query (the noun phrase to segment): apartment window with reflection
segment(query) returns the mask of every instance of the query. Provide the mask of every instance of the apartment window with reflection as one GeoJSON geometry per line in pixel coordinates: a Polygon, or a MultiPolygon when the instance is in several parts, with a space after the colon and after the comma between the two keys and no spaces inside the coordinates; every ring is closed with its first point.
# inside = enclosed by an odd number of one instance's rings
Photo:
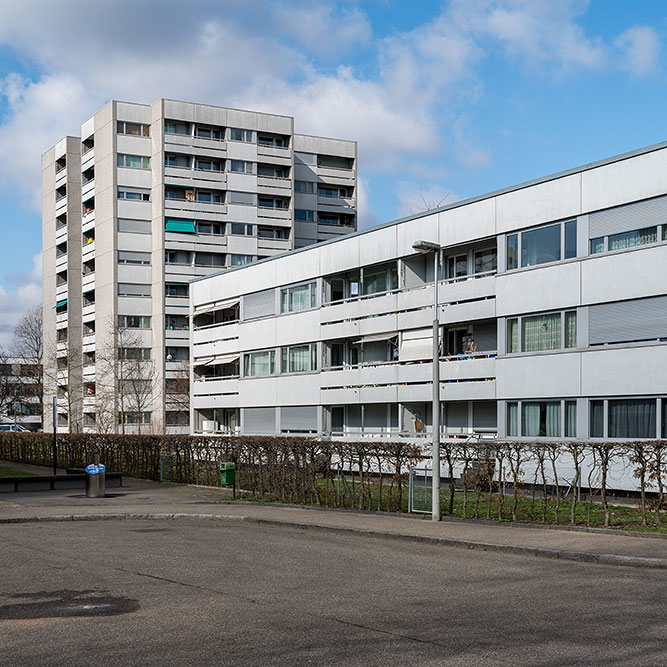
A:
{"type": "Polygon", "coordinates": [[[117,121],[117,133],[135,136],[140,136],[149,137],[149,127],[148,125],[124,121],[117,121]]]}
{"type": "Polygon", "coordinates": [[[285,373],[304,372],[316,370],[316,353],[317,347],[314,343],[313,344],[300,345],[287,348],[282,348],[281,355],[281,372],[285,373]]]}
{"type": "Polygon", "coordinates": [[[255,377],[271,375],[275,373],[275,350],[265,350],[246,354],[244,358],[244,375],[250,377],[255,377]]]}
{"type": "Polygon", "coordinates": [[[565,437],[576,437],[577,433],[577,420],[576,401],[565,401],[565,437]]]}
{"type": "Polygon", "coordinates": [[[474,269],[476,274],[496,271],[497,267],[497,252],[496,248],[486,249],[487,250],[476,251],[474,255],[474,269]]]}
{"type": "Polygon", "coordinates": [[[657,242],[657,226],[611,235],[608,237],[608,248],[610,251],[623,249],[657,242]]]}
{"type": "Polygon", "coordinates": [[[577,224],[576,220],[566,222],[564,225],[565,245],[565,259],[573,258],[577,256],[577,224]]]}
{"type": "Polygon", "coordinates": [[[314,222],[314,211],[310,210],[295,209],[294,216],[296,221],[314,222]]]}
{"type": "Polygon", "coordinates": [[[557,261],[561,260],[561,226],[558,224],[525,232],[523,231],[521,241],[522,245],[521,254],[522,260],[521,264],[523,268],[549,262],[557,261]]]}
{"type": "Polygon", "coordinates": [[[517,318],[507,319],[507,353],[515,353],[519,352],[519,323],[517,318]]]}
{"type": "Polygon", "coordinates": [[[316,283],[312,282],[304,285],[286,288],[281,290],[281,313],[294,312],[316,307],[316,283]]]}
{"type": "Polygon", "coordinates": [[[507,402],[507,436],[518,436],[518,402],[507,402]]]}
{"type": "Polygon", "coordinates": [[[577,316],[576,311],[569,311],[565,313],[565,348],[577,348],[577,316]]]}
{"type": "Polygon", "coordinates": [[[589,429],[590,433],[590,437],[596,437],[600,438],[604,437],[604,401],[600,400],[592,400],[590,403],[590,425],[589,429]]]}
{"type": "Polygon", "coordinates": [[[309,181],[305,181],[295,180],[294,185],[294,190],[296,193],[309,194],[314,194],[314,183],[309,181]]]}
{"type": "Polygon", "coordinates": [[[522,436],[535,437],[560,437],[561,430],[560,421],[560,412],[561,406],[560,402],[524,402],[522,405],[522,436]]]}
{"type": "Polygon", "coordinates": [[[608,400],[608,438],[656,438],[656,399],[627,399],[625,400],[608,400]]]}
{"type": "Polygon", "coordinates": [[[230,141],[253,142],[253,131],[234,128],[231,128],[229,131],[230,141]]]}
{"type": "Polygon", "coordinates": [[[507,236],[507,269],[509,270],[518,268],[518,234],[512,234],[507,236]]]}
{"type": "Polygon", "coordinates": [[[468,260],[467,255],[461,255],[448,258],[448,278],[465,277],[468,273],[468,260]]]}
{"type": "Polygon", "coordinates": [[[196,127],[196,136],[202,138],[217,140],[221,140],[221,133],[220,129],[216,128],[204,127],[196,127]]]}
{"type": "Polygon", "coordinates": [[[604,241],[604,237],[598,237],[590,240],[590,250],[591,254],[596,254],[604,252],[604,248],[605,244],[604,241]]]}
{"type": "Polygon", "coordinates": [[[561,346],[561,326],[560,313],[542,315],[522,318],[521,323],[522,335],[521,339],[523,352],[559,349],[561,346]]]}
{"type": "Polygon", "coordinates": [[[237,173],[252,173],[252,163],[240,160],[230,160],[230,171],[237,173]]]}
{"type": "Polygon", "coordinates": [[[171,134],[190,135],[190,125],[186,123],[182,123],[171,121],[165,121],[165,133],[171,134]]]}
{"type": "Polygon", "coordinates": [[[254,261],[254,256],[249,255],[231,254],[231,266],[240,266],[245,265],[250,263],[254,261]]]}

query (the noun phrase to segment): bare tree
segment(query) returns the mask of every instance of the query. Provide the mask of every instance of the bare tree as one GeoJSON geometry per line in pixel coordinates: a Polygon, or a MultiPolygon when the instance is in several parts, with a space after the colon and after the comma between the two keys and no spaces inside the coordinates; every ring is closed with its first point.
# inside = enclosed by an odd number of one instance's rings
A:
{"type": "Polygon", "coordinates": [[[183,361],[169,374],[173,376],[165,380],[165,396],[166,410],[174,415],[178,424],[182,423],[185,424],[189,423],[190,407],[190,368],[188,362],[183,361]]]}
{"type": "Polygon", "coordinates": [[[43,414],[43,397],[44,387],[43,364],[44,347],[43,340],[42,307],[38,306],[29,310],[19,321],[14,330],[14,339],[13,344],[15,356],[20,359],[22,364],[21,375],[30,380],[34,393],[38,397],[40,414],[43,414]]]}
{"type": "Polygon", "coordinates": [[[48,347],[53,358],[43,359],[42,382],[54,390],[59,401],[64,400],[70,432],[80,432],[82,424],[82,400],[83,396],[82,375],[83,367],[82,346],[80,341],[72,341],[68,338],[64,340],[58,340],[55,344],[48,347]]]}
{"type": "Polygon", "coordinates": [[[15,400],[17,396],[17,383],[15,379],[14,373],[10,357],[0,347],[0,416],[6,415],[8,410],[15,400]]]}
{"type": "Polygon", "coordinates": [[[157,375],[154,363],[150,358],[150,347],[146,346],[141,330],[118,326],[114,326],[102,351],[97,354],[97,363],[100,374],[96,389],[98,397],[96,418],[100,420],[101,425],[109,427],[109,423],[117,424],[121,433],[125,434],[127,425],[136,426],[136,430],[141,434],[145,415],[151,413],[157,388],[157,375]]]}

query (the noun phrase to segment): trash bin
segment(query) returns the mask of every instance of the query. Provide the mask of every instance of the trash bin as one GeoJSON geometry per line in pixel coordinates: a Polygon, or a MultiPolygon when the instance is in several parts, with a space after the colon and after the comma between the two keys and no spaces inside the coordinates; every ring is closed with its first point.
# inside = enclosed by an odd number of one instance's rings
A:
{"type": "Polygon", "coordinates": [[[92,463],[85,467],[86,477],[86,496],[90,498],[103,498],[105,495],[105,465],[97,463],[92,463]]]}
{"type": "Polygon", "coordinates": [[[224,486],[225,485],[235,485],[235,462],[222,462],[219,464],[220,478],[220,484],[224,486]]]}

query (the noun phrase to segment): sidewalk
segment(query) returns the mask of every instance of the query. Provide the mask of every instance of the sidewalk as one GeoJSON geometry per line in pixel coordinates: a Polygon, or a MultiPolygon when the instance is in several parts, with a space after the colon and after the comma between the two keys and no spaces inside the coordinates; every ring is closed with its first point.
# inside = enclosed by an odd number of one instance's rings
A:
{"type": "Polygon", "coordinates": [[[520,525],[494,524],[457,520],[444,520],[438,524],[419,516],[318,509],[243,502],[235,503],[230,501],[231,492],[227,490],[154,482],[125,478],[123,488],[107,489],[108,498],[100,499],[87,499],[82,490],[71,490],[0,494],[0,532],[3,523],[28,521],[137,519],[166,520],[195,518],[213,520],[236,520],[296,527],[303,529],[350,532],[381,538],[428,542],[473,549],[510,552],[525,555],[628,566],[667,569],[667,536],[651,535],[630,536],[611,532],[589,532],[520,525]]]}

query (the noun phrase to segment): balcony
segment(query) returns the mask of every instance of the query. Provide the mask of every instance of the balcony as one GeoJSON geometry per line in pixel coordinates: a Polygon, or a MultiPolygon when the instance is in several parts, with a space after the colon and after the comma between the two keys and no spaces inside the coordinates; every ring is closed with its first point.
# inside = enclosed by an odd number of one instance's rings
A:
{"type": "Polygon", "coordinates": [[[87,152],[82,153],[81,162],[81,168],[82,172],[93,166],[95,154],[94,147],[87,149],[87,152]]]}
{"type": "Polygon", "coordinates": [[[82,185],[81,194],[82,192],[82,201],[91,197],[95,195],[95,180],[93,179],[88,182],[82,185]]]}
{"type": "Polygon", "coordinates": [[[227,206],[223,203],[218,203],[191,201],[183,199],[177,199],[165,198],[165,213],[173,212],[180,213],[180,212],[193,213],[197,213],[202,212],[207,213],[226,214],[227,210],[227,206]]]}
{"type": "Polygon", "coordinates": [[[95,350],[95,333],[90,333],[84,335],[82,339],[82,348],[83,352],[91,352],[95,350]]]}
{"type": "Polygon", "coordinates": [[[165,133],[164,137],[165,153],[172,149],[178,152],[182,152],[182,147],[192,147],[206,149],[207,154],[212,152],[218,157],[225,157],[227,150],[227,146],[226,141],[201,137],[196,137],[190,134],[183,134],[165,133]]]}
{"type": "Polygon", "coordinates": [[[265,176],[257,175],[257,189],[260,194],[276,195],[280,196],[291,197],[292,183],[291,179],[271,176],[265,176]]]}
{"type": "Polygon", "coordinates": [[[353,198],[318,196],[317,199],[318,209],[334,212],[340,210],[341,208],[350,209],[354,209],[356,205],[355,199],[353,198]]]}
{"type": "Polygon", "coordinates": [[[257,144],[257,155],[262,156],[281,159],[281,163],[291,163],[292,152],[290,148],[286,148],[262,145],[263,144],[257,144]]]}
{"type": "Polygon", "coordinates": [[[88,291],[95,288],[95,273],[94,271],[87,274],[83,275],[82,280],[82,291],[88,291]]]}
{"type": "Polygon", "coordinates": [[[95,380],[96,368],[94,364],[93,364],[83,366],[83,377],[84,381],[91,382],[95,380]]]}
{"type": "Polygon", "coordinates": [[[94,240],[91,242],[84,242],[82,249],[82,261],[84,262],[95,258],[95,242],[94,240]]]}
{"type": "Polygon", "coordinates": [[[260,218],[284,220],[291,220],[291,211],[289,208],[283,209],[276,209],[260,207],[257,207],[257,217],[260,218]]]}
{"type": "Polygon", "coordinates": [[[355,169],[348,169],[340,167],[329,167],[319,166],[317,169],[317,174],[328,182],[334,184],[349,184],[350,182],[355,180],[356,174],[355,169]]]}
{"type": "Polygon", "coordinates": [[[55,179],[55,187],[56,189],[60,187],[66,183],[67,177],[67,170],[64,166],[63,168],[56,172],[55,179]]]}
{"type": "Polygon", "coordinates": [[[68,257],[67,253],[64,253],[56,257],[55,267],[57,273],[67,268],[68,261],[68,257]]]}
{"type": "Polygon", "coordinates": [[[59,301],[67,298],[68,290],[68,283],[66,282],[56,286],[56,300],[59,301]]]}
{"type": "Polygon", "coordinates": [[[95,315],[95,304],[85,305],[85,301],[82,310],[82,316],[84,320],[94,319],[95,315]]]}
{"type": "Polygon", "coordinates": [[[67,241],[68,235],[68,228],[66,224],[56,229],[55,240],[55,244],[58,245],[67,241]]]}
{"type": "Polygon", "coordinates": [[[168,341],[181,341],[185,342],[189,341],[190,337],[190,333],[189,329],[177,328],[172,329],[170,328],[165,328],[165,339],[168,341]]]}
{"type": "Polygon", "coordinates": [[[66,310],[65,312],[59,313],[56,314],[56,325],[66,325],[68,322],[68,313],[66,310]]]}
{"type": "Polygon", "coordinates": [[[68,202],[67,196],[63,196],[56,200],[55,205],[55,215],[56,217],[63,214],[67,211],[67,200],[68,202]]]}
{"type": "Polygon", "coordinates": [[[164,172],[165,180],[165,185],[171,185],[196,188],[210,188],[214,187],[225,186],[227,182],[227,174],[223,171],[219,171],[199,169],[193,169],[185,167],[181,167],[165,166],[164,172]]]}
{"type": "Polygon", "coordinates": [[[82,215],[82,228],[88,228],[89,225],[95,221],[95,211],[94,209],[82,215]]]}

